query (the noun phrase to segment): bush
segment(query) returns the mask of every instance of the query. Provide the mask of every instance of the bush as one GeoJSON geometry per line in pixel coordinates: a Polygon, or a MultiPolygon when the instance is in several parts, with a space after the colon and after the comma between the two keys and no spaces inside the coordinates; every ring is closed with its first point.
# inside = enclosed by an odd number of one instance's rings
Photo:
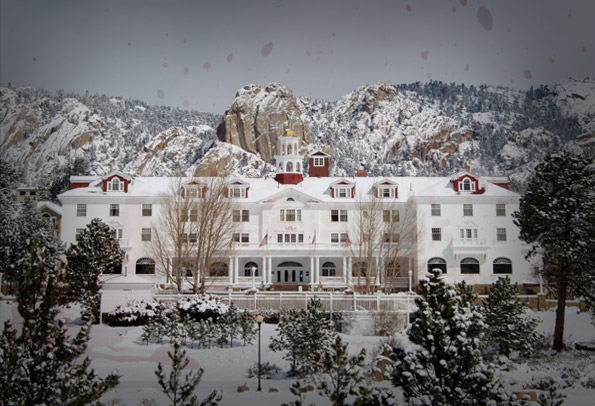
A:
{"type": "Polygon", "coordinates": [[[195,296],[181,298],[176,305],[180,313],[182,320],[189,317],[196,321],[210,319],[215,321],[223,314],[227,312],[229,307],[225,304],[220,302],[218,299],[208,295],[193,295],[195,296]]]}
{"type": "MultiPolygon", "coordinates": [[[[261,379],[275,379],[283,377],[282,369],[275,364],[271,363],[267,362],[261,363],[261,379]]],[[[247,375],[248,378],[258,378],[258,363],[254,363],[248,370],[247,375]]]]}
{"type": "Polygon", "coordinates": [[[151,320],[156,317],[160,317],[166,308],[164,305],[158,302],[153,302],[137,301],[135,300],[130,302],[127,306],[117,306],[115,310],[107,314],[104,319],[105,323],[112,327],[125,326],[137,326],[146,325],[151,320]]]}

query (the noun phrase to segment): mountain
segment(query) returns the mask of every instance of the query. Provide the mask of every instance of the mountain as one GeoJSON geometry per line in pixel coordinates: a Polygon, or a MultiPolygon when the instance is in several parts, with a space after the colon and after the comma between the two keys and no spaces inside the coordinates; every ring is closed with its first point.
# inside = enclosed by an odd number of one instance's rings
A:
{"type": "Polygon", "coordinates": [[[18,169],[23,184],[45,186],[65,172],[76,157],[85,159],[88,173],[103,174],[115,169],[146,176],[173,175],[178,173],[201,175],[226,172],[249,176],[268,176],[274,171],[273,161],[279,137],[287,127],[293,130],[302,138],[303,154],[322,148],[333,156],[333,175],[353,176],[358,169],[366,169],[370,176],[450,174],[469,165],[474,171],[487,175],[508,174],[520,183],[546,154],[565,148],[593,155],[595,146],[595,80],[586,79],[521,91],[500,87],[456,85],[433,81],[399,85],[375,84],[360,87],[336,101],[314,101],[297,96],[285,85],[272,83],[264,87],[249,84],[241,89],[222,116],[149,105],[139,101],[101,95],[52,94],[44,90],[28,88],[0,88],[0,158],[13,162],[18,169]]]}

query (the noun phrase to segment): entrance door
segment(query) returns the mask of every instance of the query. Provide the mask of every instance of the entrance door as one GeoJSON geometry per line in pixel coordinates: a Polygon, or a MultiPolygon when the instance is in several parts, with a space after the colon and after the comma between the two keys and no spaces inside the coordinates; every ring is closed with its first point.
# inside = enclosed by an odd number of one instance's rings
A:
{"type": "Polygon", "coordinates": [[[282,263],[278,265],[277,270],[277,283],[309,283],[309,271],[305,271],[300,263],[289,261],[282,263]]]}

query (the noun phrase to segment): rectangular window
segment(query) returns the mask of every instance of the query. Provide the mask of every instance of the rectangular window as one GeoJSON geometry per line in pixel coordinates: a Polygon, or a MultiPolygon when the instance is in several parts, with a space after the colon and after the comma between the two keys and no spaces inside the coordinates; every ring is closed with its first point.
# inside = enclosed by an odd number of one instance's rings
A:
{"type": "Polygon", "coordinates": [[[347,210],[331,210],[331,221],[334,222],[347,222],[348,219],[347,210]]]}
{"type": "Polygon", "coordinates": [[[86,230],[83,228],[76,228],[75,231],[75,241],[79,241],[81,234],[86,230]]]}
{"type": "Polygon", "coordinates": [[[203,196],[202,197],[203,188],[198,186],[199,185],[189,185],[185,187],[186,195],[189,198],[202,198],[203,196]]]}
{"type": "Polygon", "coordinates": [[[142,228],[141,235],[141,241],[151,241],[151,228],[142,228]]]}
{"type": "Polygon", "coordinates": [[[338,188],[337,191],[337,197],[344,198],[348,197],[348,189],[346,188],[338,188]]]}
{"type": "Polygon", "coordinates": [[[383,233],[383,242],[386,243],[398,243],[400,239],[400,234],[398,233],[383,233]]]}
{"type": "Polygon", "coordinates": [[[277,234],[277,242],[279,243],[283,243],[283,234],[277,234]]]}
{"type": "Polygon", "coordinates": [[[473,216],[473,205],[471,204],[463,204],[463,215],[466,216],[473,216]]]}
{"type": "Polygon", "coordinates": [[[504,204],[496,204],[496,216],[506,216],[506,205],[504,204]]]}
{"type": "Polygon", "coordinates": [[[277,242],[281,244],[285,243],[286,244],[303,244],[304,239],[303,238],[303,234],[301,233],[298,234],[294,233],[288,233],[286,234],[277,234],[277,242]]]}
{"type": "Polygon", "coordinates": [[[301,216],[301,209],[280,209],[280,221],[285,222],[290,222],[301,221],[302,217],[301,216]]]}
{"type": "Polygon", "coordinates": [[[440,204],[431,204],[431,216],[441,216],[441,208],[440,204]]]}
{"type": "Polygon", "coordinates": [[[392,197],[392,192],[391,194],[392,189],[390,188],[382,188],[381,191],[381,197],[385,198],[389,198],[392,197]]]}
{"type": "Polygon", "coordinates": [[[83,217],[87,215],[87,205],[85,204],[77,204],[77,210],[76,215],[80,217],[83,217]]]}
{"type": "Polygon", "coordinates": [[[400,221],[400,214],[399,210],[383,210],[383,221],[386,222],[391,222],[395,223],[400,221]]]}
{"type": "Polygon", "coordinates": [[[461,228],[460,231],[460,238],[464,240],[470,240],[477,239],[478,237],[478,232],[477,228],[461,228]]]}
{"type": "Polygon", "coordinates": [[[432,241],[441,241],[441,228],[433,228],[431,229],[432,237],[432,241]]]}
{"type": "Polygon", "coordinates": [[[110,204],[109,215],[112,216],[119,216],[119,204],[110,204]]]}
{"type": "Polygon", "coordinates": [[[196,243],[197,241],[197,233],[190,233],[189,236],[189,242],[192,243],[196,243]]]}
{"type": "Polygon", "coordinates": [[[142,204],[142,216],[152,216],[152,204],[142,204]]]}
{"type": "Polygon", "coordinates": [[[235,198],[245,198],[246,196],[246,188],[242,187],[233,187],[229,189],[229,196],[235,198]]]}
{"type": "Polygon", "coordinates": [[[506,232],[506,228],[498,228],[497,227],[496,232],[497,241],[506,241],[507,239],[506,232]]]}
{"type": "Polygon", "coordinates": [[[249,222],[249,210],[233,210],[233,221],[236,222],[249,222]]]}
{"type": "Polygon", "coordinates": [[[347,233],[331,233],[331,243],[341,243],[343,244],[347,242],[348,237],[347,233]]]}
{"type": "Polygon", "coordinates": [[[198,213],[198,209],[190,209],[190,214],[189,216],[190,222],[197,222],[198,213]]]}
{"type": "Polygon", "coordinates": [[[324,158],[320,157],[314,157],[314,166],[315,166],[319,167],[324,166],[324,158]]]}
{"type": "Polygon", "coordinates": [[[180,212],[180,216],[181,222],[187,222],[188,220],[188,211],[186,209],[182,209],[180,212]]]}

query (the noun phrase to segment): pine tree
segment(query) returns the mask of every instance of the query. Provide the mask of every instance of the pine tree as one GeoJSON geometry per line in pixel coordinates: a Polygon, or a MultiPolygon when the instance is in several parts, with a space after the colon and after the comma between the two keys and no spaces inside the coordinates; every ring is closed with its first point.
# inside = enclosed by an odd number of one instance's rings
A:
{"type": "Polygon", "coordinates": [[[402,387],[404,395],[410,403],[418,405],[474,405],[509,404],[509,398],[503,391],[499,382],[495,380],[491,366],[483,362],[481,354],[481,347],[484,325],[481,315],[468,299],[463,299],[455,287],[447,285],[444,281],[439,270],[433,270],[428,280],[421,281],[421,296],[416,299],[418,309],[414,315],[416,318],[407,333],[410,341],[418,347],[410,352],[398,347],[393,348],[394,367],[393,384],[402,387]]]}
{"type": "MultiPolygon", "coordinates": [[[[172,364],[170,373],[167,376],[161,363],[159,363],[155,374],[158,378],[158,382],[163,392],[168,398],[173,406],[193,406],[198,404],[197,396],[193,394],[194,391],[201,379],[204,372],[203,368],[188,373],[182,377],[182,372],[188,365],[190,361],[186,356],[186,351],[182,348],[182,344],[176,336],[172,343],[173,351],[167,351],[172,364]]],[[[214,406],[218,404],[222,397],[217,390],[214,390],[198,405],[203,406],[214,406]]]]}
{"type": "Polygon", "coordinates": [[[539,321],[526,315],[527,305],[516,298],[518,291],[517,284],[512,285],[509,278],[505,277],[497,280],[492,286],[487,297],[483,302],[480,309],[484,317],[484,321],[487,325],[486,335],[487,351],[496,349],[497,353],[508,356],[514,351],[518,351],[523,356],[529,355],[533,351],[534,345],[541,336],[534,331],[539,321]]]}
{"type": "Polygon", "coordinates": [[[341,337],[337,336],[331,348],[323,353],[320,368],[320,374],[322,378],[317,388],[320,394],[328,398],[333,406],[345,406],[348,396],[353,396],[358,393],[356,389],[364,380],[362,372],[366,356],[366,352],[363,348],[357,356],[350,357],[347,352],[348,345],[343,343],[341,337]]]}
{"type": "Polygon", "coordinates": [[[566,299],[568,294],[585,297],[591,309],[595,309],[595,241],[595,200],[592,195],[595,188],[595,167],[593,159],[586,158],[565,152],[549,156],[535,168],[535,174],[528,183],[527,190],[520,200],[519,211],[514,213],[515,223],[520,229],[520,238],[532,245],[528,255],[543,253],[543,263],[542,276],[547,286],[557,297],[556,324],[555,322],[553,349],[560,352],[564,347],[563,340],[565,308],[566,299]]]}
{"type": "Polygon", "coordinates": [[[307,309],[292,309],[286,314],[282,315],[277,327],[278,337],[272,339],[270,346],[271,351],[287,351],[284,359],[288,360],[291,364],[290,374],[305,374],[315,372],[318,368],[321,357],[325,350],[329,349],[333,342],[336,335],[333,329],[333,323],[325,318],[320,311],[321,305],[319,298],[312,298],[307,305],[307,309]]]}
{"type": "Polygon", "coordinates": [[[63,293],[62,287],[65,269],[61,258],[63,251],[61,244],[54,236],[51,227],[29,203],[25,203],[20,210],[14,206],[2,211],[2,223],[11,226],[4,235],[0,249],[3,276],[14,286],[18,312],[22,319],[21,331],[6,322],[0,336],[0,385],[3,402],[14,405],[44,404],[49,405],[76,405],[94,403],[106,392],[118,384],[119,376],[112,374],[100,379],[90,367],[90,358],[79,359],[84,352],[89,338],[90,324],[85,324],[73,335],[67,329],[63,321],[57,320],[59,298],[63,293]],[[11,217],[4,217],[7,212],[11,217]]]}
{"type": "Polygon", "coordinates": [[[101,285],[99,278],[101,274],[108,273],[115,267],[121,264],[124,257],[124,252],[120,247],[113,230],[99,219],[93,219],[87,227],[79,236],[76,243],[71,245],[66,252],[68,273],[67,282],[70,288],[70,300],[77,300],[87,308],[87,315],[97,322],[100,318],[99,311],[101,297],[100,293],[101,285]]]}

